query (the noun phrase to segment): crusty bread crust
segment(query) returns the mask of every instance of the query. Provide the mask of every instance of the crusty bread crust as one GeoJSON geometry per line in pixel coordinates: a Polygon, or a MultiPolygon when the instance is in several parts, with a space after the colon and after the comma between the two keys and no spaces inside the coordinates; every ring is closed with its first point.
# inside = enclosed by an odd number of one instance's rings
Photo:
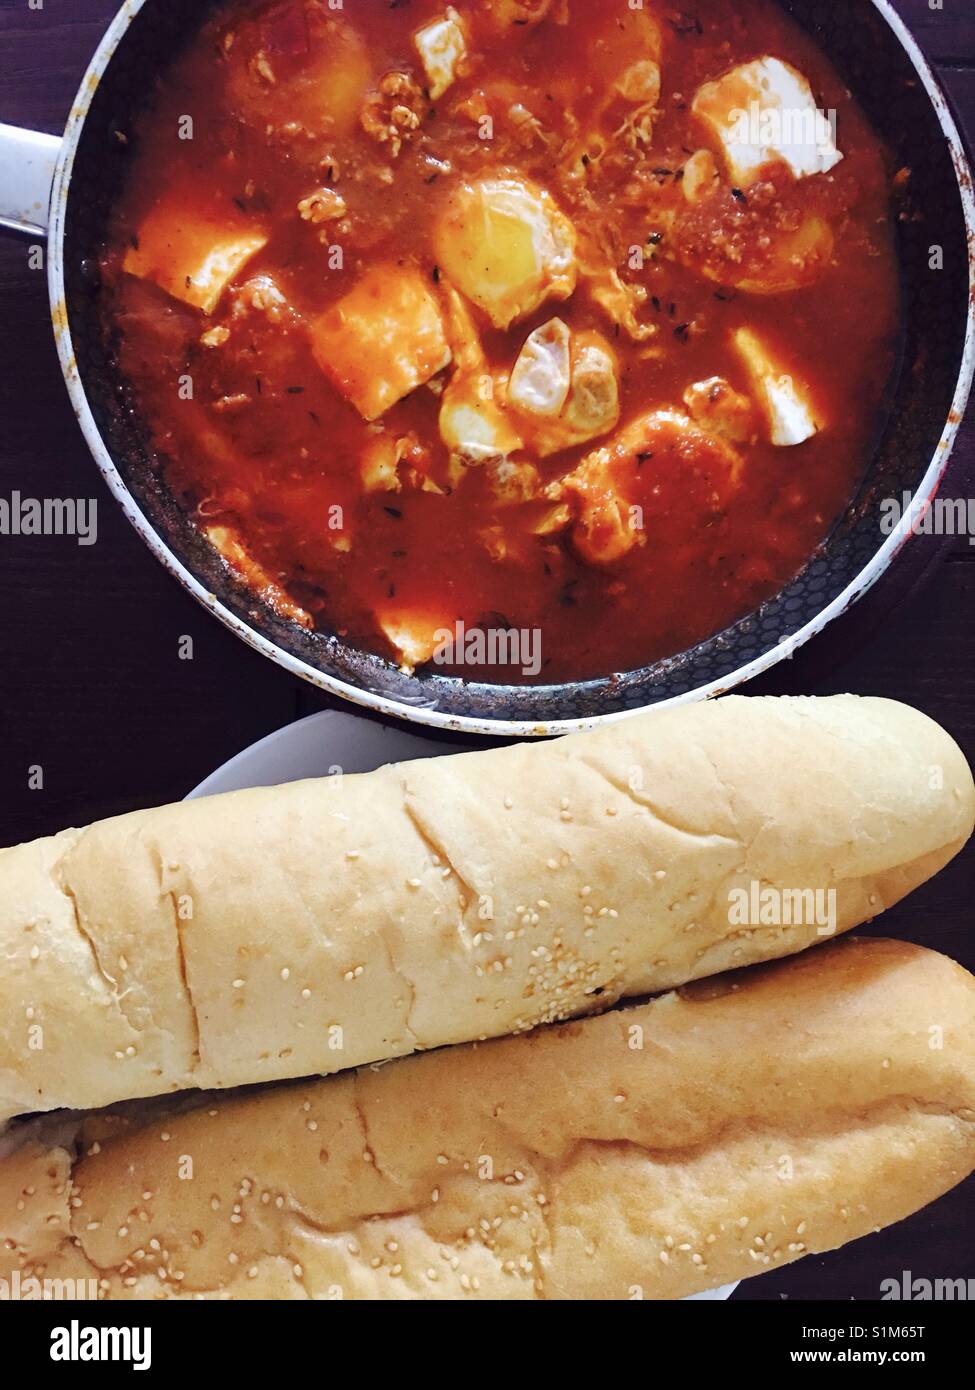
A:
{"type": "Polygon", "coordinates": [[[215,1088],[327,1073],[432,1047],[522,1031],[730,968],[792,953],[823,939],[820,924],[733,923],[729,892],[751,886],[835,892],[838,933],[874,916],[948,862],[969,836],[975,819],[975,786],[961,751],[937,725],[906,706],[878,699],[731,699],[643,716],[588,735],[391,767],[375,773],[240,793],[138,813],[0,852],[0,1117],[66,1106],[86,1108],[188,1088],[215,1088]]]}
{"type": "Polygon", "coordinates": [[[963,1179],[975,1166],[975,980],[946,957],[898,942],[850,939],[794,959],[699,984],[642,1005],[496,1042],[458,1047],[325,1080],[205,1100],[191,1111],[136,1118],[102,1113],[71,1124],[59,1147],[26,1124],[19,1149],[0,1164],[0,1276],[99,1278],[104,1297],[435,1299],[671,1299],[735,1280],[841,1244],[903,1218],[963,1179]]]}

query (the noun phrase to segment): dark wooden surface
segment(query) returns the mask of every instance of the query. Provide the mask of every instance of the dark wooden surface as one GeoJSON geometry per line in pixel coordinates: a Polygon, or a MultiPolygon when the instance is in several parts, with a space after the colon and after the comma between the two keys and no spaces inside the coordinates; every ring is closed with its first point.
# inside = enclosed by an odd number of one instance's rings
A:
{"type": "MultiPolygon", "coordinates": [[[[0,232],[0,496],[98,497],[99,543],[84,549],[67,537],[0,539],[0,844],[11,843],[106,815],[179,798],[209,771],[261,736],[330,702],[250,651],[195,604],[144,549],[101,484],[68,405],[52,342],[44,275],[28,268],[26,241],[0,232]],[[28,768],[43,767],[43,790],[28,790],[28,768]],[[180,660],[180,639],[194,637],[194,659],[180,660]]],[[[975,548],[918,539],[887,583],[798,657],[751,688],[756,692],[819,694],[849,690],[907,700],[943,722],[975,761],[975,548]]],[[[881,1280],[907,1269],[927,1278],[975,1277],[971,1219],[975,1180],[903,1224],[826,1258],[814,1258],[743,1284],[736,1298],[876,1298],[881,1280]]],[[[28,0],[0,0],[0,120],[58,133],[85,67],[117,0],[45,0],[42,10],[29,10],[28,0]]],[[[944,950],[975,970],[972,898],[975,887],[975,848],[874,928],[944,950]]],[[[970,133],[975,131],[975,7],[970,0],[946,0],[940,12],[923,0],[899,0],[899,8],[938,67],[952,102],[970,133]]],[[[975,444],[969,426],[950,488],[969,496],[975,444]]]]}

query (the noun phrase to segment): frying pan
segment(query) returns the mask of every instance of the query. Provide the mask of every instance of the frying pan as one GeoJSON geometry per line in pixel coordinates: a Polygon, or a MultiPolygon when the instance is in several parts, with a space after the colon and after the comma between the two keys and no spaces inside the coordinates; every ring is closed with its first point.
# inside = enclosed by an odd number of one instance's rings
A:
{"type": "Polygon", "coordinates": [[[796,580],[755,612],[689,650],[642,669],[575,684],[515,688],[405,672],[326,633],[309,633],[282,619],[236,580],[170,496],[99,321],[97,265],[111,209],[132,154],[121,139],[159,75],[212,6],[194,0],[126,0],[98,47],[75,101],[62,140],[0,125],[0,223],[47,237],[51,313],[63,375],[85,439],[111,491],[150,549],[197,599],[247,642],[288,670],[339,696],[381,712],[435,727],[506,736],[551,735],[615,719],[652,704],[684,702],[725,692],[791,655],[874,584],[892,563],[940,486],[969,396],[975,364],[975,321],[969,309],[975,286],[975,196],[962,142],[938,81],[888,0],[783,0],[784,5],[828,53],[899,161],[912,170],[909,208],[898,224],[905,313],[902,364],[890,393],[890,411],[856,496],[796,580]],[[883,501],[908,494],[914,502],[891,534],[882,527],[883,501]],[[933,246],[943,249],[943,269],[931,270],[933,246]]]}

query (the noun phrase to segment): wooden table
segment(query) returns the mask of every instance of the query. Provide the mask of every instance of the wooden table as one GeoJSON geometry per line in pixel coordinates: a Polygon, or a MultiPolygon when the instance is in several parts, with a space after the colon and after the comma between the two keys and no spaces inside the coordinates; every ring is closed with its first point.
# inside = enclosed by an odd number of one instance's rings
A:
{"type": "MultiPolygon", "coordinates": [[[[179,798],[214,767],[266,733],[330,703],[327,698],[251,652],[195,604],[146,551],[102,485],[68,405],[53,346],[44,274],[28,267],[26,240],[0,234],[0,496],[98,497],[99,543],[83,549],[70,538],[0,538],[0,707],[3,717],[0,751],[0,844],[7,844],[108,815],[179,798]],[[29,768],[43,768],[43,789],[28,789],[29,768]],[[193,636],[193,660],[179,659],[183,636],[193,636]]],[[[944,723],[975,762],[975,547],[918,539],[892,579],[793,661],[749,688],[756,692],[819,694],[848,691],[906,699],[944,723]]],[[[924,1278],[975,1276],[971,1217],[975,1180],[902,1225],[839,1252],[750,1280],[736,1298],[877,1298],[881,1280],[907,1269],[924,1278]]],[[[36,11],[24,0],[0,0],[0,120],[60,133],[77,84],[118,0],[48,0],[36,11]]],[[[946,950],[975,971],[975,848],[970,848],[952,867],[881,920],[880,931],[946,950]]],[[[975,13],[970,0],[944,0],[943,10],[931,10],[927,0],[899,0],[899,8],[936,64],[961,119],[975,135],[975,13]]],[[[959,469],[953,484],[959,495],[971,495],[972,478],[959,469]]],[[[969,426],[961,454],[975,454],[975,431],[969,426]]]]}

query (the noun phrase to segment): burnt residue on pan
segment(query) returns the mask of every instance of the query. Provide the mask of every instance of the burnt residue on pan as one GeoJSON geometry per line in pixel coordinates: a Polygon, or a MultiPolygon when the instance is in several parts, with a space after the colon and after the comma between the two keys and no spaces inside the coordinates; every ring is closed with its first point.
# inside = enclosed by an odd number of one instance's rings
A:
{"type": "Polygon", "coordinates": [[[798,578],[760,610],[678,657],[600,681],[555,687],[511,687],[464,682],[435,675],[409,676],[382,659],[350,648],[337,638],[286,622],[237,582],[167,492],[126,386],[116,368],[114,343],[103,331],[98,310],[98,258],[109,213],[132,152],[132,117],[150,92],[159,67],[173,57],[211,6],[198,0],[150,0],[135,17],[95,94],[80,139],[66,212],[65,263],[66,304],[77,368],[97,425],[126,485],[162,540],[229,612],[242,631],[250,629],[323,676],[413,710],[436,710],[444,720],[516,721],[546,732],[549,721],[597,718],[681,696],[701,687],[728,684],[735,673],[766,655],[814,620],[860,577],[886,539],[881,528],[882,501],[916,491],[939,448],[959,377],[969,303],[969,243],[952,155],[934,108],[907,54],[869,0],[785,0],[785,6],[825,47],[904,169],[899,230],[905,309],[902,363],[890,395],[890,411],[857,496],[798,578]],[[944,247],[944,269],[930,269],[930,247],[944,247]]]}

